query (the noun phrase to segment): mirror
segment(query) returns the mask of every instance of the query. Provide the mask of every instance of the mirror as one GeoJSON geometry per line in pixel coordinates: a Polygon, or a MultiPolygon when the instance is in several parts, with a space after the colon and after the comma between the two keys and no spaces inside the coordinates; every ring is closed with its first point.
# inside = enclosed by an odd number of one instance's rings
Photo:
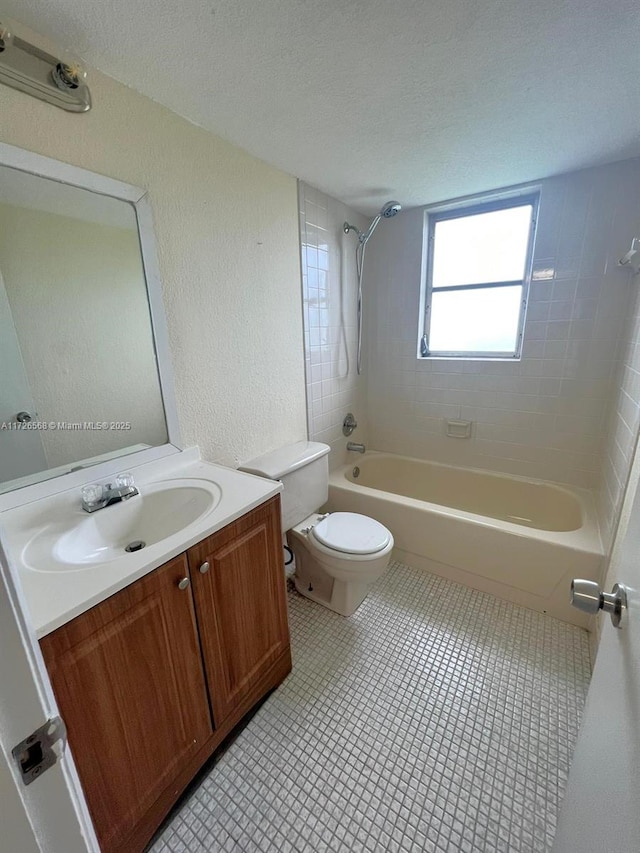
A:
{"type": "MultiPolygon", "coordinates": [[[[6,166],[0,166],[0,417],[0,493],[110,458],[165,444],[169,441],[136,208],[133,202],[6,166]]],[[[62,168],[84,175],[90,174],[58,164],[62,168]]],[[[108,179],[91,176],[97,180],[116,185],[108,179]]]]}

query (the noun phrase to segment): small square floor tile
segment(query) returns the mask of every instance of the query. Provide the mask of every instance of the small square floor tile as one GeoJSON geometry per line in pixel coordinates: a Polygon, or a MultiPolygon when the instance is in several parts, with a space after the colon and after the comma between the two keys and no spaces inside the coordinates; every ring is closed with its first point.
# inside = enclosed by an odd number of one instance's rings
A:
{"type": "Polygon", "coordinates": [[[354,615],[348,620],[290,591],[293,672],[256,713],[198,788],[158,835],[149,853],[244,851],[312,853],[328,851],[475,853],[544,853],[550,849],[590,676],[588,634],[580,629],[395,562],[354,615]]]}

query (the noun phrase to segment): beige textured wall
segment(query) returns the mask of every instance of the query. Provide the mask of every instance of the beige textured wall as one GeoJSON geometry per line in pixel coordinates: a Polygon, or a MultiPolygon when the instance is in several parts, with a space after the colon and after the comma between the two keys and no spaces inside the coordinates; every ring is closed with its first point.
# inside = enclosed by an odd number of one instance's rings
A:
{"type": "MultiPolygon", "coordinates": [[[[232,465],[249,457],[306,436],[304,361],[298,239],[296,179],[271,167],[209,133],[194,126],[132,90],[94,71],[89,77],[94,107],[87,115],[70,114],[5,86],[0,86],[0,140],[148,189],[154,218],[176,384],[179,417],[185,446],[199,443],[204,458],[232,465]]],[[[57,47],[16,24],[13,31],[47,49],[57,47]]]]}
{"type": "Polygon", "coordinates": [[[137,232],[0,203],[0,265],[28,379],[39,421],[118,421],[131,423],[131,430],[82,431],[48,430],[40,433],[49,467],[55,467],[141,443],[155,445],[167,443],[167,435],[154,352],[151,325],[137,232]]]}

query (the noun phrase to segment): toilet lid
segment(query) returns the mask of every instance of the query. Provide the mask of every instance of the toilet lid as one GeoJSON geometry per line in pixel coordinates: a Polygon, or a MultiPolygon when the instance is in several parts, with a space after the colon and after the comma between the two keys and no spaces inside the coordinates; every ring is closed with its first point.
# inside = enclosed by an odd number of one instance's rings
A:
{"type": "Polygon", "coordinates": [[[312,528],[312,532],[315,538],[324,545],[335,550],[352,554],[372,554],[384,549],[390,542],[390,533],[384,526],[373,519],[360,514],[345,512],[336,512],[329,515],[312,528]]]}

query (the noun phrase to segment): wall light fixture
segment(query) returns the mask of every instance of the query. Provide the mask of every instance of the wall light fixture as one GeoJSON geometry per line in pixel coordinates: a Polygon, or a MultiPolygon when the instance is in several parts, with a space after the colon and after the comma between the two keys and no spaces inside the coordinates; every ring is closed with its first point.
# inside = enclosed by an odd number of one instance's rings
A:
{"type": "Polygon", "coordinates": [[[91,98],[89,89],[86,83],[86,71],[80,61],[67,52],[56,58],[37,47],[12,34],[7,26],[0,22],[0,82],[66,110],[74,112],[87,112],[91,107],[91,98]]]}

